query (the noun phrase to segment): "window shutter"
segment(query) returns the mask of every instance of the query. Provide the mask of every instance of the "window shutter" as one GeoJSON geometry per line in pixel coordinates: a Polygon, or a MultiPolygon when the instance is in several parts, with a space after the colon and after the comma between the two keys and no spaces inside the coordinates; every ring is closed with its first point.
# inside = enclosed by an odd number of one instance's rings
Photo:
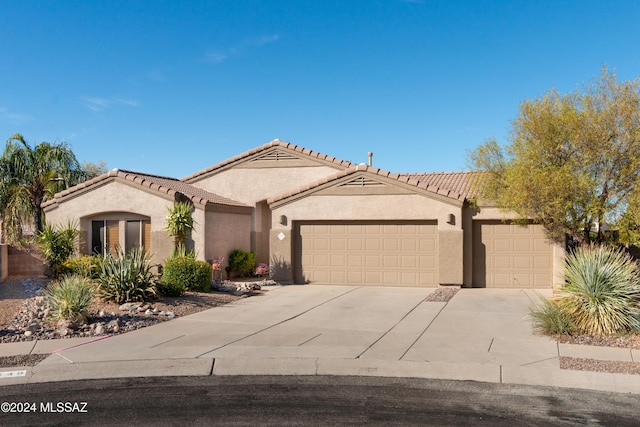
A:
{"type": "Polygon", "coordinates": [[[108,250],[111,255],[115,256],[117,253],[117,248],[119,245],[119,221],[115,220],[106,220],[107,226],[107,240],[108,250]]]}
{"type": "Polygon", "coordinates": [[[143,221],[143,247],[145,251],[150,252],[151,248],[151,225],[150,221],[143,221]]]}

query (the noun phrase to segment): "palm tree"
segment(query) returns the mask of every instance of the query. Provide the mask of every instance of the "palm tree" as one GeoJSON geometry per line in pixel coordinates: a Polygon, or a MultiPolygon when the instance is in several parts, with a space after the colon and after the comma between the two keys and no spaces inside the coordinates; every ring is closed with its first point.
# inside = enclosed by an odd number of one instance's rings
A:
{"type": "Polygon", "coordinates": [[[41,204],[57,192],[76,184],[85,179],[85,174],[70,147],[64,142],[52,144],[45,141],[31,147],[20,134],[14,134],[8,140],[0,161],[0,195],[1,217],[7,242],[16,242],[21,237],[22,223],[24,218],[31,216],[36,233],[43,231],[43,215],[41,204]]]}

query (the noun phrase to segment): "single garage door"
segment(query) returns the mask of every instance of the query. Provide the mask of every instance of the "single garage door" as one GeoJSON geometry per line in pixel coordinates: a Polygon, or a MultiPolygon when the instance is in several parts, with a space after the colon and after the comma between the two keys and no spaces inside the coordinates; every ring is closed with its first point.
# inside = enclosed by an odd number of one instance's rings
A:
{"type": "Polygon", "coordinates": [[[323,221],[325,222],[300,222],[295,224],[296,244],[294,248],[296,255],[295,259],[296,283],[346,284],[398,286],[435,286],[437,277],[437,226],[435,221],[381,222],[366,222],[323,221]]]}
{"type": "Polygon", "coordinates": [[[542,225],[532,224],[525,227],[513,224],[506,224],[499,221],[475,221],[473,230],[474,236],[473,273],[474,287],[531,288],[552,288],[552,275],[553,245],[547,240],[542,225]]]}

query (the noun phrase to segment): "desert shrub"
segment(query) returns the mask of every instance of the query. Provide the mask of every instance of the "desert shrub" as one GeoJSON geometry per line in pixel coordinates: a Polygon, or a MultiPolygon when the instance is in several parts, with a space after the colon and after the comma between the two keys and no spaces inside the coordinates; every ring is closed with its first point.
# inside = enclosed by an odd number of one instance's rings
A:
{"type": "Polygon", "coordinates": [[[212,269],[209,263],[195,259],[193,255],[177,256],[169,258],[166,262],[163,270],[162,283],[160,289],[171,292],[181,292],[180,294],[187,290],[199,292],[209,292],[211,285],[212,269]]]}
{"type": "Polygon", "coordinates": [[[530,314],[533,320],[535,330],[539,333],[550,335],[573,334],[575,330],[575,326],[571,318],[558,304],[556,300],[542,297],[539,305],[530,310],[530,314]]]}
{"type": "Polygon", "coordinates": [[[59,269],[62,263],[72,256],[75,250],[75,242],[80,233],[77,226],[72,223],[69,223],[64,226],[54,228],[51,224],[46,224],[42,231],[36,235],[36,241],[41,252],[49,269],[49,272],[52,277],[57,277],[59,274],[59,269]]]}
{"type": "Polygon", "coordinates": [[[183,295],[187,289],[185,284],[182,282],[169,281],[167,284],[162,278],[156,284],[157,291],[162,295],[168,297],[178,297],[183,295]]]}
{"type": "Polygon", "coordinates": [[[240,249],[235,249],[230,252],[228,262],[229,260],[229,266],[232,270],[237,272],[243,275],[247,275],[252,273],[256,264],[256,260],[255,253],[251,252],[247,252],[240,249]]]}
{"type": "Polygon", "coordinates": [[[72,257],[65,260],[59,267],[57,272],[61,275],[78,275],[90,279],[94,279],[98,277],[98,273],[101,260],[101,257],[97,256],[82,255],[78,257],[72,257]]]}
{"type": "Polygon", "coordinates": [[[606,246],[579,247],[567,256],[564,272],[566,282],[556,299],[559,308],[570,317],[578,334],[601,335],[625,333],[640,330],[640,271],[635,261],[625,252],[606,246]]]}
{"type": "Polygon", "coordinates": [[[50,313],[56,319],[62,319],[69,320],[75,323],[82,323],[86,320],[88,309],[91,303],[95,293],[94,286],[87,280],[83,277],[78,275],[68,275],[62,277],[60,280],[53,282],[47,287],[45,294],[50,307],[50,313]]]}
{"type": "Polygon", "coordinates": [[[119,247],[116,256],[108,255],[101,260],[98,273],[96,280],[103,298],[118,303],[137,301],[143,301],[156,294],[155,285],[155,276],[151,270],[150,260],[142,249],[138,248],[126,255],[123,249],[119,247]]]}

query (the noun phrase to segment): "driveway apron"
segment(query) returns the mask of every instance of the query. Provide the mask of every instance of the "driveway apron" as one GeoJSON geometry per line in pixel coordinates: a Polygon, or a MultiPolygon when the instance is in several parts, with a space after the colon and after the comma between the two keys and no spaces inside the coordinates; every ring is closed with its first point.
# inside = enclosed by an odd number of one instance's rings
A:
{"type": "Polygon", "coordinates": [[[518,290],[463,289],[449,302],[428,302],[424,299],[435,289],[310,285],[275,288],[266,293],[192,315],[122,335],[97,340],[57,351],[43,363],[48,364],[62,364],[101,361],[119,361],[198,358],[255,359],[265,358],[360,359],[418,362],[466,362],[523,365],[541,363],[557,363],[557,345],[553,340],[531,335],[531,321],[526,317],[532,301],[537,298],[533,292],[518,290]]]}

